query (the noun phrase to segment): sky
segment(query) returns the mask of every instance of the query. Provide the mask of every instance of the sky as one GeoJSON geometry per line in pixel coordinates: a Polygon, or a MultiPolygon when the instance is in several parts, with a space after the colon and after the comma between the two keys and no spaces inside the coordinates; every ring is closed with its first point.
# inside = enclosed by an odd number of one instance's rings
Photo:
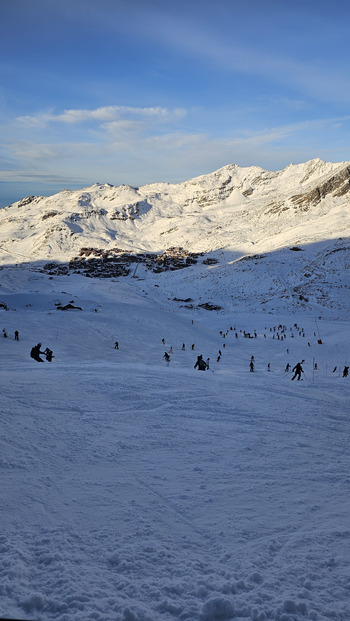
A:
{"type": "Polygon", "coordinates": [[[326,161],[350,161],[350,78],[348,69],[350,8],[349,0],[336,0],[331,4],[323,0],[244,0],[98,0],[0,0],[2,35],[0,39],[0,207],[30,195],[51,195],[66,188],[79,189],[97,182],[138,186],[161,181],[177,183],[233,163],[243,166],[257,165],[269,170],[279,170],[292,163],[299,163],[318,157],[326,161]]]}

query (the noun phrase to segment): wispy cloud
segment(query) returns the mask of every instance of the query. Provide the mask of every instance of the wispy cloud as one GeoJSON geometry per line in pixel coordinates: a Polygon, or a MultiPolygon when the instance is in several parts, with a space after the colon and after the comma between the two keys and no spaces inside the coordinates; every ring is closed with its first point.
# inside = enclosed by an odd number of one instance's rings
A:
{"type": "MultiPolygon", "coordinates": [[[[125,183],[141,185],[155,181],[175,182],[214,170],[229,163],[237,163],[243,166],[257,165],[274,170],[282,168],[291,162],[299,163],[317,156],[323,159],[333,159],[326,140],[316,152],[311,138],[309,142],[304,137],[319,137],[323,132],[338,131],[343,134],[340,128],[334,130],[335,126],[348,124],[350,116],[333,117],[272,126],[253,131],[246,127],[235,128],[219,134],[209,130],[205,131],[191,130],[191,111],[188,125],[174,121],[180,115],[163,113],[161,108],[129,108],[108,106],[89,111],[81,110],[54,114],[50,113],[50,117],[63,119],[84,117],[85,121],[76,121],[77,125],[93,120],[93,128],[87,133],[85,126],[73,139],[72,123],[61,119],[62,129],[59,133],[61,140],[57,141],[57,133],[50,137],[49,122],[41,136],[47,139],[40,142],[35,126],[23,124],[20,134],[27,139],[7,138],[5,162],[11,162],[11,168],[4,166],[0,172],[0,180],[5,181],[16,179],[20,182],[33,178],[33,184],[39,184],[31,193],[36,194],[44,191],[39,186],[46,183],[45,179],[63,179],[62,186],[69,187],[72,182],[72,169],[76,180],[82,179],[82,186],[98,181],[116,184],[125,183]],[[172,118],[172,122],[162,122],[163,118],[172,118]],[[300,147],[300,136],[303,143],[300,147]]],[[[336,160],[341,161],[346,159],[342,153],[336,160]]]]}
{"type": "MultiPolygon", "coordinates": [[[[273,32],[273,26],[266,22],[267,17],[274,18],[281,11],[277,5],[271,12],[271,6],[266,8],[266,18],[259,29],[266,31],[266,36],[254,39],[250,34],[250,26],[257,28],[257,21],[259,12],[263,14],[264,9],[257,7],[235,8],[233,4],[227,7],[227,24],[234,24],[234,29],[225,26],[224,22],[218,28],[208,19],[201,19],[196,12],[171,10],[160,3],[148,3],[138,7],[137,18],[134,28],[140,36],[161,44],[163,49],[174,50],[180,55],[202,63],[212,70],[215,67],[230,74],[245,74],[261,80],[266,80],[298,90],[300,99],[304,98],[324,101],[350,103],[350,80],[346,64],[342,61],[335,64],[331,59],[326,47],[319,45],[323,34],[318,34],[318,55],[312,48],[313,32],[316,22],[326,27],[326,17],[319,21],[316,13],[305,5],[305,11],[298,17],[305,20],[304,28],[309,22],[309,33],[302,32],[302,42],[304,46],[306,35],[310,41],[310,50],[301,58],[296,47],[288,50],[283,44],[283,32],[273,32]],[[242,16],[246,21],[240,24],[242,16]],[[233,20],[236,13],[237,23],[233,20]]],[[[290,27],[298,30],[297,13],[295,23],[289,10],[291,20],[290,27]]]]}
{"type": "Polygon", "coordinates": [[[151,119],[161,122],[168,122],[174,120],[178,120],[186,116],[186,110],[181,108],[170,110],[164,107],[143,107],[113,106],[107,106],[94,109],[68,109],[61,113],[47,112],[41,112],[35,115],[28,115],[16,117],[16,121],[21,124],[34,127],[43,127],[52,123],[59,123],[71,125],[80,124],[93,121],[98,123],[113,122],[122,122],[122,119],[130,118],[151,119]]]}

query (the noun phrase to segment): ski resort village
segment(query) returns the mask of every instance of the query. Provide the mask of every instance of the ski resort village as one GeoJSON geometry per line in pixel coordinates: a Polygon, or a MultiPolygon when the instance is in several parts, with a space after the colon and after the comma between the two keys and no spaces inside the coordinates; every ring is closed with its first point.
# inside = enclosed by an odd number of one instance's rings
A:
{"type": "Polygon", "coordinates": [[[97,183],[79,190],[65,190],[50,196],[29,196],[0,209],[1,510],[0,555],[0,618],[33,621],[350,621],[350,320],[350,162],[333,163],[315,159],[274,171],[231,164],[181,183],[154,183],[138,187],[97,183]]]}

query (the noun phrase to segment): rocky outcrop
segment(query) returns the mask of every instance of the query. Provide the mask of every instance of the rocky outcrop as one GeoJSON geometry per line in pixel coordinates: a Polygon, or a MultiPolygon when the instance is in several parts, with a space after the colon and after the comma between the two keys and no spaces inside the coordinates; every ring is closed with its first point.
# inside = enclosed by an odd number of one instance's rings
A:
{"type": "Polygon", "coordinates": [[[317,186],[308,193],[295,195],[290,198],[296,209],[299,209],[305,211],[312,205],[316,205],[330,193],[333,197],[339,197],[344,195],[350,191],[350,166],[347,166],[337,174],[331,177],[323,183],[317,186]]]}

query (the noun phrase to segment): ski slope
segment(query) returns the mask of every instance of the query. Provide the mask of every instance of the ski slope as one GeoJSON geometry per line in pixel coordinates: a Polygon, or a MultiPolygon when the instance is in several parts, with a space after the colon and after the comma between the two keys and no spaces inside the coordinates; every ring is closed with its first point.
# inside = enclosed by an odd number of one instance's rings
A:
{"type": "Polygon", "coordinates": [[[346,620],[350,619],[349,381],[340,374],[348,359],[350,332],[346,317],[321,319],[311,310],[288,315],[284,305],[267,313],[253,312],[248,306],[217,313],[179,308],[167,297],[181,285],[166,275],[168,295],[137,280],[101,281],[77,276],[50,278],[23,268],[3,270],[0,298],[10,310],[0,309],[3,326],[10,338],[0,338],[1,382],[1,437],[0,460],[2,488],[0,548],[0,616],[39,621],[181,621],[251,620],[256,621],[346,620]],[[38,342],[54,351],[53,363],[39,364],[28,357],[31,347],[38,342]],[[292,381],[284,366],[305,359],[303,381],[292,381]],[[199,372],[193,369],[198,354],[210,359],[211,371],[199,372]],[[84,310],[56,311],[56,303],[72,302],[84,310]],[[277,339],[278,325],[286,325],[286,339],[277,339]],[[161,358],[173,347],[169,367],[161,358]],[[242,333],[256,330],[257,338],[245,338],[242,333]],[[252,354],[255,361],[255,373],[248,372],[252,354]],[[12,340],[16,328],[21,341],[12,340]],[[216,363],[219,348],[223,355],[216,363]]]}

